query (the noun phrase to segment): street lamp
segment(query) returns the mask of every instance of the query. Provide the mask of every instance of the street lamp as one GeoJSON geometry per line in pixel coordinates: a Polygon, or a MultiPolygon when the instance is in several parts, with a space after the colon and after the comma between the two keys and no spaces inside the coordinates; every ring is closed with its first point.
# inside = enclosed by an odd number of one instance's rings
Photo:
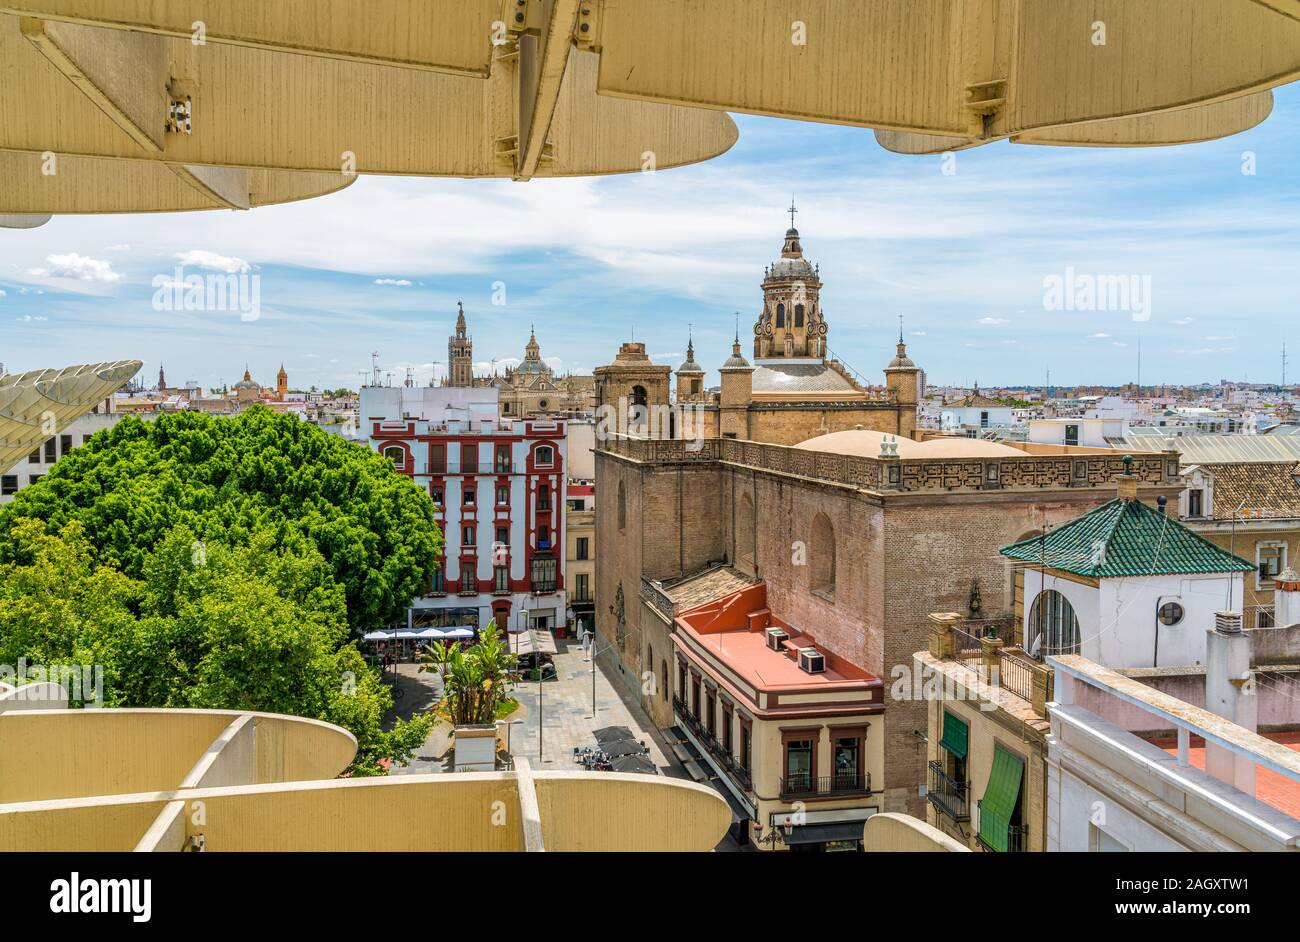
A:
{"type": "Polygon", "coordinates": [[[599,638],[593,627],[587,634],[591,639],[590,656],[583,659],[591,661],[592,691],[592,698],[593,712],[591,718],[595,718],[597,713],[596,692],[597,658],[599,654],[612,650],[615,646],[614,642],[607,643],[604,648],[598,651],[597,646],[599,638]]]}
{"type": "Polygon", "coordinates": [[[753,821],[754,840],[756,844],[765,846],[772,851],[777,845],[786,843],[786,837],[793,834],[793,825],[788,818],[786,823],[780,828],[773,826],[767,834],[763,835],[763,824],[759,821],[753,821]]]}

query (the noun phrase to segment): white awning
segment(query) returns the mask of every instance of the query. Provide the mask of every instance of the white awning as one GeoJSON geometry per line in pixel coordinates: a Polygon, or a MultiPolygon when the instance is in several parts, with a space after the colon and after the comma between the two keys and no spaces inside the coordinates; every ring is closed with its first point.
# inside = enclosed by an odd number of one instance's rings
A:
{"type": "Polygon", "coordinates": [[[511,652],[520,655],[533,653],[534,649],[532,638],[536,635],[537,641],[537,650],[541,653],[558,654],[553,632],[545,630],[536,630],[519,633],[511,636],[509,640],[509,647],[511,652]]]}

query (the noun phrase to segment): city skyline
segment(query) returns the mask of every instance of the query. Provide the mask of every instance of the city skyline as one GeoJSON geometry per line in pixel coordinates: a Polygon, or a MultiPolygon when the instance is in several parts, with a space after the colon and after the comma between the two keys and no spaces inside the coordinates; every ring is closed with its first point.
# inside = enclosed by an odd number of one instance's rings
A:
{"type": "Polygon", "coordinates": [[[759,303],[762,268],[778,255],[792,196],[808,259],[821,265],[830,352],[871,379],[887,359],[903,315],[910,349],[936,385],[1042,385],[1050,368],[1054,385],[1123,384],[1137,380],[1139,342],[1143,383],[1278,382],[1285,330],[1251,330],[1252,323],[1285,325],[1291,317],[1285,259],[1299,246],[1289,223],[1300,185],[1273,170],[1300,128],[1300,93],[1283,87],[1270,121],[1233,138],[1182,147],[1126,150],[1015,147],[1002,143],[948,157],[904,158],[876,149],[867,131],[743,117],[741,143],[716,161],[673,170],[600,179],[511,182],[363,177],[340,193],[304,203],[234,214],[60,217],[42,229],[0,232],[0,359],[11,372],[106,356],[142,358],[146,377],[163,364],[174,381],[217,387],[238,377],[244,362],[284,363],[300,388],[355,386],[375,349],[398,382],[410,366],[421,385],[441,371],[458,301],[464,301],[480,372],[520,359],[529,326],[535,323],[544,359],[559,372],[585,373],[611,360],[622,340],[642,339],[656,362],[679,366],[689,331],[712,386],[737,324],[746,335],[759,303]],[[156,278],[169,279],[180,265],[186,273],[259,275],[260,315],[155,310],[156,278]],[[1146,311],[1049,310],[1047,282],[1072,276],[1132,278],[1146,311]]]}

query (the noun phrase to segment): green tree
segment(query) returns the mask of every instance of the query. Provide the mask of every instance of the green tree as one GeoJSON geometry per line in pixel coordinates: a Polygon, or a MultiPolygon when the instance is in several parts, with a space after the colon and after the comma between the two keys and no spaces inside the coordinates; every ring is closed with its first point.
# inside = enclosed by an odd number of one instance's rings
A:
{"type": "Polygon", "coordinates": [[[249,545],[255,533],[270,534],[275,549],[300,552],[313,547],[344,592],[348,623],[358,630],[394,622],[425,585],[443,548],[429,495],[367,447],[346,441],[298,418],[255,407],[234,418],[189,412],[161,416],[149,423],[130,416],[59,461],[41,481],[22,490],[0,513],[0,562],[12,560],[16,551],[10,524],[22,517],[40,519],[51,534],[75,520],[82,525],[94,560],[137,580],[143,576],[145,563],[166,535],[178,527],[187,527],[199,542],[218,541],[231,546],[249,545]]]}
{"type": "Polygon", "coordinates": [[[97,563],[80,521],[69,522],[58,534],[49,534],[39,520],[19,520],[6,533],[11,559],[0,564],[0,663],[100,665],[104,668],[104,705],[238,709],[295,714],[330,721],[350,730],[359,741],[353,774],[381,773],[380,759],[406,760],[428,735],[433,719],[423,716],[384,732],[380,721],[393,702],[390,691],[348,638],[345,596],[314,547],[278,548],[274,531],[257,531],[245,547],[212,542],[196,554],[194,533],[183,525],[171,530],[145,560],[141,579],[128,577],[109,564],[97,563]]]}

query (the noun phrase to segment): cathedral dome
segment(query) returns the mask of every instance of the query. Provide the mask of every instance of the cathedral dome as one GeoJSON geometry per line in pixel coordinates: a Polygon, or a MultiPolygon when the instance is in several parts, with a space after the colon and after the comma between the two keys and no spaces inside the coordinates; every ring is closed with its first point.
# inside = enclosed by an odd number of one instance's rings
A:
{"type": "Polygon", "coordinates": [[[769,269],[767,279],[792,278],[798,277],[807,278],[816,277],[816,273],[812,264],[804,258],[782,258],[773,263],[769,269]]]}
{"type": "Polygon", "coordinates": [[[876,458],[880,456],[882,443],[886,441],[896,444],[898,456],[902,458],[915,457],[914,452],[920,447],[919,443],[902,436],[890,435],[871,429],[858,428],[829,433],[814,437],[794,445],[795,449],[850,456],[876,458]]]}
{"type": "Polygon", "coordinates": [[[792,227],[786,232],[781,255],[768,269],[765,280],[796,278],[804,278],[813,279],[817,277],[816,269],[808,260],[804,258],[798,230],[792,227]]]}
{"type": "Polygon", "coordinates": [[[687,358],[677,370],[677,374],[703,374],[705,372],[695,360],[693,345],[693,340],[688,343],[687,358]]]}
{"type": "Polygon", "coordinates": [[[907,355],[906,346],[902,338],[900,328],[900,337],[897,346],[896,354],[885,368],[886,370],[901,369],[917,369],[915,362],[907,355]]]}

